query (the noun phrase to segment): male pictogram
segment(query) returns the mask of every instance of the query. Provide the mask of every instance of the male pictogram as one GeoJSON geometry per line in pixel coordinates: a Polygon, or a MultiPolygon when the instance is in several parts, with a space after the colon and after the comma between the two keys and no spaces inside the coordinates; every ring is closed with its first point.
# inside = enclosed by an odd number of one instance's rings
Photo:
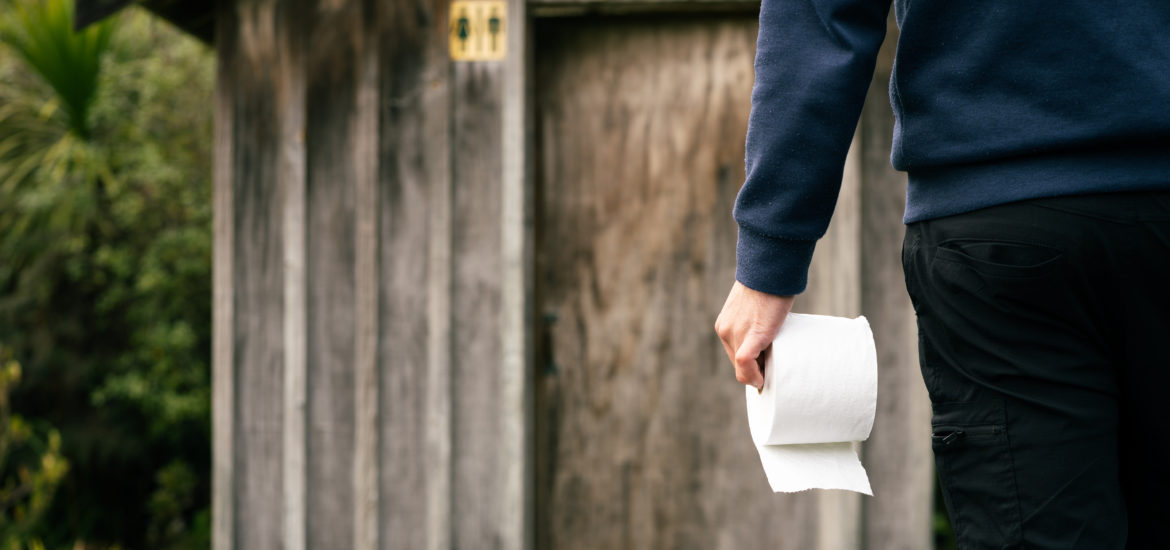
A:
{"type": "Polygon", "coordinates": [[[497,12],[496,8],[493,7],[488,23],[488,31],[491,37],[491,42],[490,51],[494,52],[498,50],[497,41],[497,37],[501,30],[501,20],[497,12]]]}

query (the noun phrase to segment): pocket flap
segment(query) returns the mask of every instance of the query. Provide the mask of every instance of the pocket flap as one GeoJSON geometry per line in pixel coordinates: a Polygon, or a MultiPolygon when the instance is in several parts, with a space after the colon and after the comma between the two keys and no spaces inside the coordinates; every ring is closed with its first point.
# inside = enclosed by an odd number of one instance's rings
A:
{"type": "Polygon", "coordinates": [[[932,427],[947,426],[974,426],[997,425],[1002,426],[1006,424],[1006,406],[1002,399],[980,401],[933,403],[932,427]]]}

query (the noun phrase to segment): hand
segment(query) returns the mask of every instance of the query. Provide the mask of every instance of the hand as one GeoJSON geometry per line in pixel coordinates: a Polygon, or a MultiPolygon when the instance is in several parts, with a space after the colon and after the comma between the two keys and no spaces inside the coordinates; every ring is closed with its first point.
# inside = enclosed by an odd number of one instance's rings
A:
{"type": "Polygon", "coordinates": [[[794,302],[794,296],[779,296],[756,291],[736,281],[715,323],[715,330],[722,342],[726,352],[735,369],[737,382],[762,389],[764,361],[779,330],[794,302]]]}

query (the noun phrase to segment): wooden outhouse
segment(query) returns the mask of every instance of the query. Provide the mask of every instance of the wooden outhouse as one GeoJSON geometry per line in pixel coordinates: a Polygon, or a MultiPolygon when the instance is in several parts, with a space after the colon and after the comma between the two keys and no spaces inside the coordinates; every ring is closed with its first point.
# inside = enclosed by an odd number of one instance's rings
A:
{"type": "MultiPolygon", "coordinates": [[[[748,434],[742,393],[711,327],[734,275],[733,199],[741,182],[759,3],[747,0],[232,0],[192,2],[149,0],[147,6],[215,45],[218,67],[215,98],[214,407],[214,546],[215,550],[318,549],[924,549],[932,546],[929,411],[917,366],[914,317],[902,283],[899,255],[905,180],[888,163],[892,116],[885,93],[896,30],[892,27],[846,167],[844,186],[830,234],[818,246],[808,292],[796,301],[800,311],[869,317],[879,346],[879,417],[863,452],[876,497],[829,491],[771,494],[748,434]]],[[[128,0],[80,0],[79,13],[91,19],[118,8],[128,0]]]]}

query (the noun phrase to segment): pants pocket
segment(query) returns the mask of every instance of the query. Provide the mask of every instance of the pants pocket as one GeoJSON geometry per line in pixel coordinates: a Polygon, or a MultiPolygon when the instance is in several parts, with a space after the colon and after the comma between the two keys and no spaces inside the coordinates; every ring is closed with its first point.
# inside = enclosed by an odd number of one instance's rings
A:
{"type": "Polygon", "coordinates": [[[1005,409],[1002,400],[986,403],[940,403],[933,405],[932,444],[943,494],[960,549],[966,550],[1016,548],[1021,538],[1021,519],[1015,475],[1007,430],[1005,409]]]}

